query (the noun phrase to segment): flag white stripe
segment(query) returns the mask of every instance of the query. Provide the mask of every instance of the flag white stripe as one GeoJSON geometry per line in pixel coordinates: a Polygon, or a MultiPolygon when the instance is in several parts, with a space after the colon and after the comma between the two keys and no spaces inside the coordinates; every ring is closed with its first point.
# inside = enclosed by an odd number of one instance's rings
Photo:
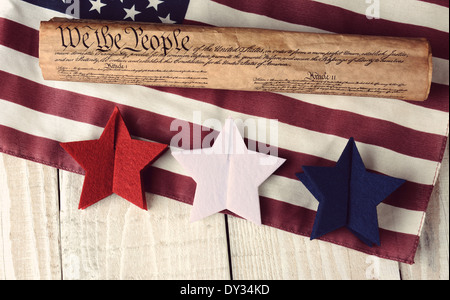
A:
{"type": "Polygon", "coordinates": [[[443,111],[436,110],[418,106],[405,101],[400,101],[395,99],[347,96],[302,94],[290,93],[291,94],[281,93],[282,95],[327,108],[346,111],[361,115],[387,121],[422,132],[446,136],[447,134],[445,123],[448,118],[448,113],[443,111]]]}
{"type": "Polygon", "coordinates": [[[0,104],[1,110],[0,117],[0,125],[6,126],[32,135],[46,138],[61,142],[68,142],[76,140],[97,139],[101,134],[103,128],[80,122],[71,120],[56,116],[39,112],[15,103],[0,98],[0,104]],[[39,123],[35,121],[39,119],[39,123]]]}
{"type": "Polygon", "coordinates": [[[408,210],[392,206],[384,203],[380,203],[377,207],[377,211],[379,227],[385,229],[393,231],[416,235],[420,236],[421,231],[426,213],[421,211],[416,211],[408,210]]]}
{"type": "MultiPolygon", "coordinates": [[[[5,71],[28,79],[43,85],[71,91],[77,93],[81,91],[86,95],[132,106],[177,119],[193,122],[193,111],[201,112],[202,122],[209,118],[224,120],[229,116],[243,120],[252,119],[257,120],[262,118],[225,109],[217,109],[218,107],[211,104],[177,95],[158,91],[141,86],[131,86],[69,82],[49,81],[43,80],[41,73],[37,67],[38,59],[18,52],[9,48],[0,46],[0,69],[5,71]],[[8,62],[8,57],[21,57],[13,63],[8,62]]],[[[381,147],[362,143],[358,143],[361,154],[366,163],[366,168],[392,176],[423,184],[432,184],[436,170],[436,162],[409,156],[381,147]]],[[[282,134],[278,135],[278,146],[285,149],[337,161],[343,148],[345,147],[347,140],[340,137],[313,131],[283,123],[278,121],[279,130],[282,134]],[[305,141],[315,140],[314,144],[305,141]]]]}
{"type": "MultiPolygon", "coordinates": [[[[85,140],[98,139],[104,128],[56,116],[49,115],[11,102],[0,99],[0,104],[2,108],[0,111],[0,125],[11,127],[26,133],[62,142],[68,142],[78,140],[85,140]],[[39,124],[33,123],[33,121],[38,119],[40,120],[39,124]],[[18,114],[22,117],[17,118],[18,114]]],[[[260,186],[260,195],[266,197],[303,207],[312,210],[317,210],[317,202],[300,181],[287,178],[281,176],[273,175],[260,186]]],[[[380,228],[411,234],[417,234],[420,221],[422,217],[422,212],[395,207],[382,203],[377,208],[390,213],[380,214],[379,218],[380,228]],[[382,208],[385,206],[390,206],[387,208],[382,208]]],[[[169,151],[153,164],[153,166],[159,168],[178,174],[188,176],[169,151]]]]}
{"type": "Polygon", "coordinates": [[[190,0],[189,6],[185,16],[185,19],[199,22],[221,27],[229,27],[231,23],[233,27],[249,27],[267,29],[293,31],[299,31],[321,33],[329,33],[328,31],[322,30],[317,28],[295,24],[252,13],[241,11],[235,9],[209,0],[190,0]]]}
{"type": "Polygon", "coordinates": [[[379,10],[379,18],[387,20],[402,23],[426,27],[446,32],[449,33],[449,9],[435,4],[414,0],[374,0],[370,1],[358,0],[349,1],[335,0],[313,0],[313,1],[342,8],[359,14],[372,16],[374,11],[372,9],[379,10]]]}

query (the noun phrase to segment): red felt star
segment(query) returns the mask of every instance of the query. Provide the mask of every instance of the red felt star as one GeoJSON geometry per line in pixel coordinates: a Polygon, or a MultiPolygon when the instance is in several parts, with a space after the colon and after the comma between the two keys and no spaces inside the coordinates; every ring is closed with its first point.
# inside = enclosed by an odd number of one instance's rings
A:
{"type": "Polygon", "coordinates": [[[116,107],[107,124],[101,136],[98,140],[92,140],[64,143],[60,144],[81,166],[86,172],[79,205],[79,209],[83,209],[114,193],[120,196],[143,209],[147,209],[145,198],[145,193],[142,186],[141,175],[142,170],[156,159],[161,153],[167,149],[167,145],[158,143],[136,140],[132,139],[117,107],[116,107]]]}

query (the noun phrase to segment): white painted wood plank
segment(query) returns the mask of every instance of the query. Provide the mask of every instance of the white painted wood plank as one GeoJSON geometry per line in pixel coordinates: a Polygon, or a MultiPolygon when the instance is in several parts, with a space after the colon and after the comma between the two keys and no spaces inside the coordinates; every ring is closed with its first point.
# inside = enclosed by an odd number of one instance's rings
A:
{"type": "Polygon", "coordinates": [[[0,243],[0,279],[60,279],[59,223],[57,170],[53,168],[4,154],[0,154],[0,243]]]}
{"type": "Polygon", "coordinates": [[[421,280],[449,280],[449,146],[447,141],[446,149],[440,173],[428,207],[425,221],[420,238],[418,250],[416,254],[414,265],[409,265],[401,264],[401,269],[402,279],[421,280]]]}
{"type": "Polygon", "coordinates": [[[149,210],[143,210],[116,195],[110,196],[84,210],[77,209],[84,176],[62,171],[60,175],[61,189],[61,238],[63,279],[229,279],[229,270],[224,216],[219,214],[195,223],[189,223],[189,219],[191,206],[177,201],[146,193],[149,210]]]}
{"type": "Polygon", "coordinates": [[[399,279],[398,263],[393,261],[381,259],[333,244],[307,238],[267,226],[257,226],[243,219],[229,217],[230,242],[233,278],[237,279],[284,280],[327,280],[350,279],[399,279]]]}

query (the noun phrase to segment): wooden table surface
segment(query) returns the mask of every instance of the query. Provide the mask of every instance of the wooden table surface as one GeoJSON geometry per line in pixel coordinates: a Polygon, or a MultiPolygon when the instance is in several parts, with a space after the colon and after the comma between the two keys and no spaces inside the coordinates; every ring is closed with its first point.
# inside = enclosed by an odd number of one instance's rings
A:
{"type": "Polygon", "coordinates": [[[191,206],[174,200],[147,194],[148,211],[144,211],[115,195],[109,197],[83,211],[77,209],[84,177],[82,176],[0,153],[0,279],[7,279],[346,279],[449,279],[449,163],[448,144],[440,176],[429,204],[414,265],[409,265],[379,258],[332,244],[296,235],[266,226],[258,226],[238,218],[217,214],[195,223],[189,223],[191,206]]]}

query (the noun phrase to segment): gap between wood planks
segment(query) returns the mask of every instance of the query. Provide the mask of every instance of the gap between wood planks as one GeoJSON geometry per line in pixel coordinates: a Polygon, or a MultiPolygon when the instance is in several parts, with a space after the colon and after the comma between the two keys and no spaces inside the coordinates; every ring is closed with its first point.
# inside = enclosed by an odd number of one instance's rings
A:
{"type": "Polygon", "coordinates": [[[233,274],[231,252],[230,238],[229,234],[228,219],[228,215],[225,214],[224,216],[225,220],[225,224],[226,236],[227,246],[228,260],[229,268],[230,280],[233,280],[233,274]]]}
{"type": "Polygon", "coordinates": [[[60,268],[61,280],[65,279],[64,278],[64,274],[63,273],[64,271],[62,257],[62,245],[61,238],[62,234],[61,229],[61,194],[60,175],[60,169],[56,169],[57,182],[58,190],[57,188],[58,194],[58,215],[59,221],[58,219],[59,229],[59,237],[60,237],[58,242],[59,246],[59,252],[60,268]]]}

